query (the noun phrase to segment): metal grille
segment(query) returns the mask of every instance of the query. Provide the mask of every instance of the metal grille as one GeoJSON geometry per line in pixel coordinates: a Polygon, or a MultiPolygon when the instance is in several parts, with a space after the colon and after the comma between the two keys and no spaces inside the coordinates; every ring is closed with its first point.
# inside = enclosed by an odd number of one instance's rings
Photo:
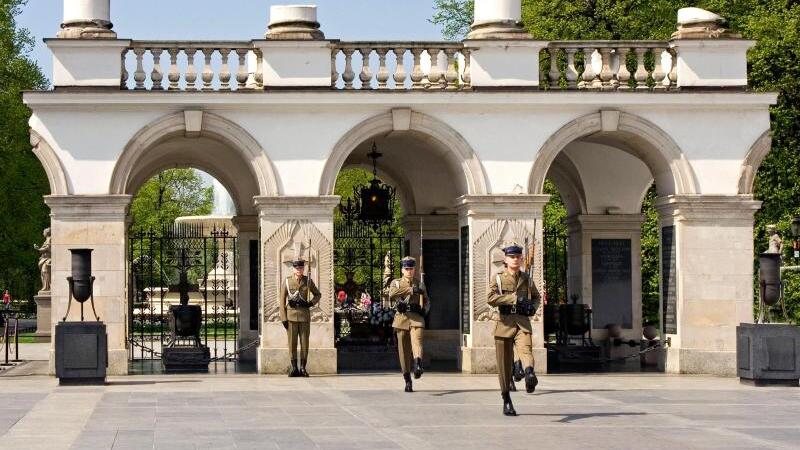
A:
{"type": "Polygon", "coordinates": [[[212,360],[216,362],[234,361],[237,357],[239,318],[238,285],[238,238],[225,229],[205,229],[202,225],[188,224],[177,224],[157,230],[136,230],[131,233],[129,239],[129,336],[130,360],[160,360],[162,348],[169,345],[169,307],[179,303],[182,296],[188,297],[189,304],[199,304],[203,310],[201,336],[202,343],[210,348],[212,360]]]}
{"type": "Polygon", "coordinates": [[[544,261],[545,293],[548,303],[555,304],[567,302],[567,278],[568,238],[565,231],[555,228],[549,228],[544,230],[544,240],[545,244],[543,257],[544,261]]]}

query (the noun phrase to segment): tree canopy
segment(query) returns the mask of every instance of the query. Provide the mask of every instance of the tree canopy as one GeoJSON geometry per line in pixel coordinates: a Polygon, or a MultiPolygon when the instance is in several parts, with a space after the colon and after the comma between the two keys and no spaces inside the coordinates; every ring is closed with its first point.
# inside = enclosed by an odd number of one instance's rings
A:
{"type": "Polygon", "coordinates": [[[171,225],[177,217],[188,216],[207,215],[211,213],[213,204],[213,188],[205,185],[198,172],[193,169],[169,169],[161,172],[148,180],[140,189],[133,199],[130,210],[134,227],[143,230],[159,230],[163,227],[171,225]]]}

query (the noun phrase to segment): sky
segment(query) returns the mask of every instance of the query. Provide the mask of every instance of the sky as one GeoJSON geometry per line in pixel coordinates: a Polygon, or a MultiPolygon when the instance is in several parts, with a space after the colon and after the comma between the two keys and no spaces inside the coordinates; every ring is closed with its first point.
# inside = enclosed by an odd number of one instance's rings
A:
{"type": "MultiPolygon", "coordinates": [[[[267,28],[270,5],[303,3],[296,0],[111,0],[111,15],[118,38],[145,40],[246,40],[263,38],[267,28]]],[[[433,0],[315,0],[307,3],[318,5],[318,19],[327,38],[345,40],[442,40],[440,28],[427,21],[433,14],[433,0]]],[[[51,55],[41,39],[56,36],[63,16],[63,0],[29,0],[18,19],[19,26],[29,29],[36,41],[36,47],[32,54],[49,80],[52,72],[51,55]]]]}

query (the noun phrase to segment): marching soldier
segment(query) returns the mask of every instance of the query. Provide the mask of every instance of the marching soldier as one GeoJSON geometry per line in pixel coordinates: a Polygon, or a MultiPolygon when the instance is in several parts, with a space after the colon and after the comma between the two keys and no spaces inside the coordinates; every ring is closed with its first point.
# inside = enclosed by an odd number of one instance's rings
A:
{"type": "Polygon", "coordinates": [[[296,257],[292,264],[294,273],[286,278],[281,289],[280,304],[280,318],[287,331],[291,360],[291,369],[288,377],[308,377],[306,366],[308,354],[311,316],[310,309],[320,301],[321,294],[311,279],[305,275],[305,261],[300,257],[296,257]],[[297,349],[298,337],[300,342],[300,363],[298,368],[298,360],[297,349]]]}
{"type": "Polygon", "coordinates": [[[503,249],[505,256],[504,261],[506,268],[492,279],[488,295],[488,305],[498,308],[493,318],[497,321],[494,336],[499,380],[503,401],[503,415],[516,416],[509,392],[512,382],[513,362],[515,350],[524,368],[526,392],[533,393],[538,382],[534,369],[534,362],[532,352],[532,330],[529,317],[535,313],[540,300],[539,293],[529,276],[521,270],[522,247],[515,243],[510,243],[503,249]]]}
{"type": "Polygon", "coordinates": [[[405,392],[413,392],[411,373],[413,369],[414,379],[419,379],[423,373],[422,361],[423,355],[423,336],[425,325],[424,316],[429,309],[430,302],[426,292],[421,288],[418,280],[414,278],[416,270],[416,260],[411,257],[406,257],[401,261],[402,277],[391,281],[389,288],[389,299],[394,304],[397,311],[392,325],[397,335],[398,349],[401,368],[405,382],[405,392]]]}

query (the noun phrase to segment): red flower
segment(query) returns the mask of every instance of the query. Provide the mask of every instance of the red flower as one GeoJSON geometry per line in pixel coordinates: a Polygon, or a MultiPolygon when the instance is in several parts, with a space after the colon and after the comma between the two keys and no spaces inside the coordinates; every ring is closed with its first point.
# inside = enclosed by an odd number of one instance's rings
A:
{"type": "Polygon", "coordinates": [[[345,292],[342,290],[340,290],[337,295],[337,300],[341,303],[342,303],[346,300],[347,296],[345,292]]]}

